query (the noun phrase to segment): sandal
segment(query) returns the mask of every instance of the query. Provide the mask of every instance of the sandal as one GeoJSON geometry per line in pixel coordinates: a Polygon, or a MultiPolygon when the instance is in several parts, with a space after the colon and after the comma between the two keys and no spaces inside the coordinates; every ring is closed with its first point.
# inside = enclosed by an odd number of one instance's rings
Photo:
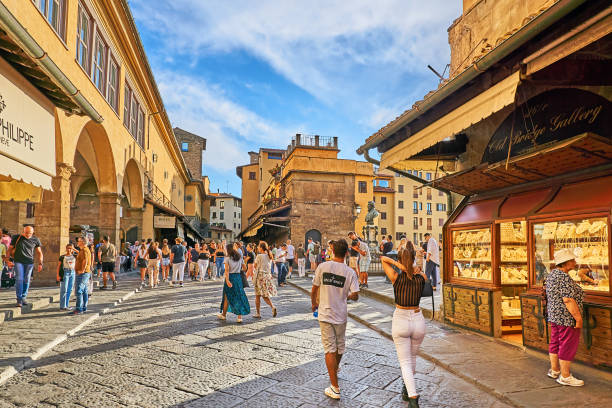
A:
{"type": "Polygon", "coordinates": [[[274,318],[275,317],[277,316],[277,309],[275,306],[272,310],[272,314],[274,318]]]}
{"type": "Polygon", "coordinates": [[[221,320],[226,320],[226,316],[222,315],[224,314],[219,313],[217,316],[218,319],[221,320]]]}
{"type": "Polygon", "coordinates": [[[261,316],[258,312],[258,314],[253,315],[253,318],[261,318],[261,316]]]}
{"type": "Polygon", "coordinates": [[[242,323],[242,317],[240,316],[238,317],[237,318],[237,323],[242,323]]]}

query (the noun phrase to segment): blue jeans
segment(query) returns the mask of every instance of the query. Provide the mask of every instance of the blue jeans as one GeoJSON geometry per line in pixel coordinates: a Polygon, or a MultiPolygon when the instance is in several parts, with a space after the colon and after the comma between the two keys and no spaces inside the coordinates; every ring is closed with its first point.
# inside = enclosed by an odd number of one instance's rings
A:
{"type": "Polygon", "coordinates": [[[224,276],[225,269],[224,258],[222,257],[217,257],[215,261],[216,266],[217,270],[217,277],[221,277],[224,276]]]}
{"type": "Polygon", "coordinates": [[[76,276],[76,312],[84,312],[87,310],[88,296],[88,284],[90,277],[90,273],[84,273],[76,276]]]}
{"type": "Polygon", "coordinates": [[[14,265],[14,268],[16,276],[16,294],[17,302],[21,302],[26,299],[28,292],[32,273],[34,264],[25,264],[16,262],[14,265]]]}
{"type": "Polygon", "coordinates": [[[277,280],[278,284],[285,283],[285,279],[288,271],[287,268],[286,263],[282,262],[284,263],[277,263],[276,266],[278,270],[278,276],[277,280]]]}
{"type": "Polygon", "coordinates": [[[75,280],[75,271],[72,269],[68,269],[64,268],[64,275],[60,285],[60,309],[64,309],[68,307],[71,294],[75,280]]]}
{"type": "Polygon", "coordinates": [[[434,289],[437,285],[437,272],[438,264],[437,264],[432,261],[426,261],[425,274],[430,281],[434,289]]]}

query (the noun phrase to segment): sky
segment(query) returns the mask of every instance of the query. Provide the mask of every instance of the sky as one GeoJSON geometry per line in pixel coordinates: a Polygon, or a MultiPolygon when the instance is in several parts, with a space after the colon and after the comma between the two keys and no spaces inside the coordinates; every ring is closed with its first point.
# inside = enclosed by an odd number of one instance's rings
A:
{"type": "Polygon", "coordinates": [[[203,170],[211,179],[211,191],[224,191],[241,196],[241,180],[236,176],[235,167],[249,162],[248,151],[256,151],[261,147],[286,149],[295,133],[339,136],[340,158],[364,160],[355,151],[367,138],[437,86],[439,79],[427,68],[428,63],[441,73],[451,59],[446,29],[461,14],[462,2],[458,0],[431,0],[427,1],[399,0],[282,1],[130,0],[130,4],[151,66],[172,124],[207,139],[203,170]]]}

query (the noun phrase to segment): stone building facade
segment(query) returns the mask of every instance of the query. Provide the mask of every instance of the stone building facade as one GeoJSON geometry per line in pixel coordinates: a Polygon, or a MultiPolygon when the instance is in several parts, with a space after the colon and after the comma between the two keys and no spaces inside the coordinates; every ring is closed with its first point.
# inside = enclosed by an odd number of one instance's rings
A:
{"type": "MultiPolygon", "coordinates": [[[[356,231],[361,234],[367,211],[367,204],[373,197],[373,167],[370,163],[338,158],[339,149],[336,138],[326,138],[314,136],[297,135],[285,153],[282,165],[274,175],[274,179],[263,195],[263,199],[253,214],[249,216],[249,224],[242,230],[242,237],[251,240],[264,239],[273,244],[291,238],[295,244],[306,243],[307,237],[313,237],[316,241],[325,242],[330,239],[345,237],[349,231],[356,231]]],[[[243,197],[244,202],[250,198],[243,197]]]]}
{"type": "MultiPolygon", "coordinates": [[[[212,226],[216,227],[215,232],[220,233],[228,240],[235,240],[241,230],[242,214],[242,200],[238,197],[225,193],[209,193],[210,211],[210,222],[212,226]]],[[[211,238],[215,238],[213,235],[211,238]]],[[[216,237],[220,238],[221,236],[216,237]]]]}

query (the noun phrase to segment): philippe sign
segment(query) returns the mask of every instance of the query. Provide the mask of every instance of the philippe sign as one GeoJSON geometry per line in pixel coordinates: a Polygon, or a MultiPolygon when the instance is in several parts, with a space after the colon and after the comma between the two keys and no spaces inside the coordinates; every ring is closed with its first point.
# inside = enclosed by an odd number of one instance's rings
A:
{"type": "Polygon", "coordinates": [[[611,102],[603,97],[583,90],[563,88],[549,91],[539,94],[518,107],[504,121],[491,138],[483,156],[482,163],[495,163],[506,159],[510,148],[510,157],[514,157],[586,132],[591,132],[608,138],[612,122],[611,102]]]}

